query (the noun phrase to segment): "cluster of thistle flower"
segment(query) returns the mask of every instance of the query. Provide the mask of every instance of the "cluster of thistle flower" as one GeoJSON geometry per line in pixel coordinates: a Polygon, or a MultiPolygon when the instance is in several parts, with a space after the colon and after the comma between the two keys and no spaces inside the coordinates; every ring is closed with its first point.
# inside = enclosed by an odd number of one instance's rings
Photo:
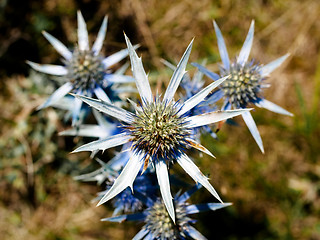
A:
{"type": "MultiPolygon", "coordinates": [[[[204,132],[217,136],[208,125],[223,122],[230,118],[241,115],[262,152],[264,152],[261,138],[250,112],[246,107],[250,104],[265,108],[277,113],[288,115],[292,114],[262,97],[262,89],[268,87],[265,81],[269,74],[281,64],[289,55],[286,55],[266,65],[261,65],[248,60],[253,40],[254,26],[253,21],[239,56],[231,63],[220,29],[214,21],[214,25],[222,62],[219,75],[196,63],[191,64],[199,69],[192,79],[187,75],[185,70],[191,51],[193,39],[190,43],[177,66],[165,62],[174,72],[163,96],[153,95],[141,59],[137,55],[134,47],[125,34],[127,48],[106,58],[100,55],[107,28],[107,16],[103,21],[96,40],[90,50],[85,21],[79,10],[78,15],[78,44],[72,52],[57,39],[44,31],[44,36],[63,57],[65,66],[43,65],[28,61],[29,65],[36,70],[51,75],[61,76],[66,83],[56,90],[39,109],[52,106],[68,110],[68,116],[72,116],[72,128],[59,134],[64,135],[94,137],[99,139],[79,147],[72,152],[91,151],[93,158],[98,151],[123,146],[113,159],[105,162],[98,159],[101,168],[93,172],[76,177],[77,180],[92,181],[106,185],[106,190],[98,194],[99,206],[113,198],[114,211],[113,216],[102,220],[117,222],[136,220],[146,223],[133,239],[206,239],[192,225],[195,221],[188,216],[203,211],[220,209],[231,204],[223,203],[214,188],[187,154],[194,148],[213,157],[209,150],[200,144],[200,135],[204,132]],[[179,164],[197,184],[184,193],[176,193],[174,199],[171,194],[169,178],[169,169],[175,163],[179,164]],[[203,185],[220,203],[188,204],[187,199],[203,185]],[[125,108],[127,102],[119,99],[119,93],[133,91],[132,87],[124,85],[134,81],[141,98],[138,103],[128,99],[130,106],[125,108]],[[126,57],[129,54],[133,77],[124,75],[127,67],[126,64],[113,74],[109,68],[126,57]],[[84,124],[84,119],[89,113],[83,102],[91,106],[98,125],[84,124]],[[185,90],[179,101],[175,101],[174,97],[179,85],[185,90]],[[203,74],[214,81],[204,88],[203,74]],[[221,99],[225,100],[222,109],[218,110],[216,102],[221,99]],[[157,195],[160,189],[161,198],[157,195]]],[[[176,177],[171,176],[172,183],[176,177]]]]}

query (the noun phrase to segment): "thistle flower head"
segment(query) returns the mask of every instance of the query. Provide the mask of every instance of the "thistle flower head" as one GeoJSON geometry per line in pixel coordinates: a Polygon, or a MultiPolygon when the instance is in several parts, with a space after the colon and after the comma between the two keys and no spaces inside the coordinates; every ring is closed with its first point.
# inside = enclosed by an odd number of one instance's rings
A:
{"type": "Polygon", "coordinates": [[[188,191],[180,195],[178,193],[175,197],[174,202],[175,208],[176,220],[174,223],[172,220],[166,209],[165,205],[159,198],[154,200],[146,198],[145,204],[148,208],[142,212],[128,215],[113,216],[113,217],[102,219],[102,221],[118,222],[129,221],[143,221],[144,225],[140,231],[136,235],[133,239],[137,240],[140,239],[157,239],[161,240],[182,239],[206,239],[202,234],[195,229],[192,225],[195,221],[189,215],[205,211],[215,210],[232,205],[228,203],[223,204],[219,203],[193,204],[186,202],[195,191],[201,187],[199,185],[192,188],[188,191]]]}
{"type": "MultiPolygon", "coordinates": [[[[253,41],[254,33],[254,21],[252,21],[249,31],[241,50],[235,61],[231,62],[227,50],[223,36],[216,22],[213,22],[218,43],[219,50],[222,62],[220,69],[220,76],[228,76],[227,80],[222,84],[219,90],[212,94],[212,97],[216,99],[224,98],[224,104],[223,109],[225,110],[233,108],[243,108],[250,104],[254,104],[259,107],[265,108],[271,111],[282,114],[292,116],[292,114],[279,106],[263,98],[263,89],[269,87],[265,82],[270,73],[280,66],[290,54],[287,54],[265,65],[259,64],[253,60],[249,60],[248,61],[253,41]]],[[[251,133],[263,154],[264,152],[263,143],[256,125],[250,113],[246,111],[242,116],[251,133]]],[[[216,80],[220,78],[219,74],[214,73],[197,63],[193,63],[198,69],[211,79],[216,80]]]]}
{"type": "Polygon", "coordinates": [[[173,222],[169,215],[163,202],[159,201],[160,202],[155,202],[153,206],[148,210],[148,214],[145,220],[145,224],[144,228],[156,239],[180,239],[181,232],[178,228],[186,225],[190,219],[187,217],[187,213],[185,207],[186,204],[178,204],[175,209],[176,223],[173,222]]]}
{"type": "Polygon", "coordinates": [[[74,51],[71,59],[65,62],[66,68],[68,69],[68,73],[66,77],[69,81],[73,83],[74,90],[82,90],[85,95],[91,94],[91,90],[95,89],[97,85],[103,86],[104,80],[104,76],[106,75],[106,71],[102,61],[104,60],[100,55],[96,55],[94,51],[90,50],[80,50],[77,46],[74,51]]]}
{"type": "Polygon", "coordinates": [[[189,45],[172,76],[168,87],[162,99],[153,97],[146,73],[143,68],[141,60],[136,53],[128,38],[125,36],[128,47],[132,68],[133,75],[135,79],[137,88],[142,99],[140,108],[137,104],[131,102],[136,110],[135,114],[129,112],[112,104],[103,101],[81,96],[75,96],[93,107],[123,122],[124,130],[122,133],[100,140],[89,143],[78,148],[73,152],[102,150],[128,143],[131,145],[132,156],[113,185],[100,201],[99,205],[111,199],[128,187],[132,187],[133,182],[143,166],[142,172],[147,169],[149,162],[152,162],[155,169],[163,200],[170,217],[175,221],[175,215],[170,188],[168,172],[168,162],[173,162],[177,163],[197,182],[201,183],[214,196],[220,201],[222,201],[208,180],[200,171],[190,158],[184,152],[185,148],[192,147],[213,156],[206,148],[190,138],[190,134],[194,128],[206,125],[232,117],[237,116],[249,110],[247,109],[213,112],[197,115],[192,115],[187,114],[193,108],[203,101],[208,94],[216,87],[224,81],[226,77],[218,80],[206,87],[183,103],[178,103],[174,101],[174,96],[184,74],[187,63],[191,51],[192,41],[189,45]]]}
{"type": "Polygon", "coordinates": [[[184,126],[187,124],[185,116],[179,116],[178,112],[181,108],[178,103],[170,102],[168,103],[162,102],[158,96],[154,102],[149,102],[136,111],[133,122],[123,126],[132,136],[132,149],[137,152],[146,155],[146,158],[159,159],[165,159],[174,160],[177,154],[190,144],[187,140],[190,134],[190,130],[184,126]]]}
{"type": "Polygon", "coordinates": [[[262,97],[258,95],[261,91],[261,86],[264,86],[262,81],[266,79],[261,76],[261,66],[253,62],[255,61],[246,62],[243,66],[235,61],[230,64],[229,70],[222,67],[221,65],[220,72],[221,76],[228,76],[228,77],[221,87],[224,93],[224,96],[229,99],[230,104],[236,108],[242,108],[246,107],[249,103],[254,102],[262,97]]]}
{"type": "MultiPolygon", "coordinates": [[[[95,96],[105,101],[110,102],[117,99],[109,99],[115,95],[107,95],[106,88],[113,85],[115,83],[125,83],[134,81],[132,77],[122,75],[123,71],[119,69],[119,71],[111,75],[109,68],[120,61],[128,55],[128,50],[122,50],[105,58],[100,55],[107,29],[107,16],[105,16],[101,26],[96,40],[91,49],[89,45],[89,39],[86,24],[80,11],[79,10],[77,15],[78,23],[78,43],[74,50],[70,51],[64,44],[47,32],[43,32],[44,36],[63,57],[64,66],[47,64],[38,64],[27,60],[27,63],[36,70],[44,73],[61,77],[66,82],[50,96],[45,103],[37,108],[40,109],[50,106],[59,106],[59,101],[71,92],[91,97],[95,96]]],[[[71,108],[72,110],[72,115],[73,125],[82,123],[79,120],[79,116],[82,105],[82,101],[75,99],[71,108]]]]}

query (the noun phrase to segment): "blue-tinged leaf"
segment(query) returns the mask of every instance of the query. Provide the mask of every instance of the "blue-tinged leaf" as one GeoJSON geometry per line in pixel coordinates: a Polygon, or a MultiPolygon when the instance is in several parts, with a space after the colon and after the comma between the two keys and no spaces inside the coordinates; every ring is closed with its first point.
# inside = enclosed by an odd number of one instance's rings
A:
{"type": "Polygon", "coordinates": [[[242,115],[243,118],[252,135],[259,147],[262,153],[264,153],[264,149],[262,140],[256,125],[252,116],[250,112],[244,112],[242,115]]]}
{"type": "Polygon", "coordinates": [[[182,115],[190,110],[204,100],[207,95],[215,88],[218,86],[228,78],[228,76],[226,77],[224,77],[216,81],[215,81],[205,88],[201,90],[201,91],[194,95],[186,101],[180,111],[179,110],[179,115],[182,115]]]}
{"type": "Polygon", "coordinates": [[[92,107],[108,115],[116,118],[121,121],[123,121],[127,123],[131,123],[133,120],[133,115],[129,112],[112,104],[91,98],[88,97],[71,94],[72,95],[80,99],[85,102],[92,107]]]}
{"type": "Polygon", "coordinates": [[[144,240],[154,240],[155,238],[155,236],[151,233],[153,232],[149,232],[145,237],[144,240]]]}
{"type": "Polygon", "coordinates": [[[214,20],[213,23],[215,31],[217,38],[218,46],[221,59],[225,69],[229,69],[230,67],[230,62],[227,50],[224,39],[220,30],[218,26],[214,20]]]}
{"type": "Polygon", "coordinates": [[[219,209],[232,205],[232,203],[207,203],[203,204],[197,204],[186,206],[186,213],[189,214],[193,214],[206,211],[214,211],[218,209],[219,209]]]}
{"type": "Polygon", "coordinates": [[[78,27],[78,41],[79,49],[80,51],[89,50],[89,45],[88,34],[86,24],[80,11],[77,11],[78,27]]]}
{"type": "Polygon", "coordinates": [[[173,98],[176,91],[182,79],[182,78],[186,72],[185,70],[188,62],[189,57],[191,52],[193,42],[193,38],[192,40],[184,53],[179,63],[172,76],[163,98],[163,101],[166,102],[170,102],[173,98]]]}
{"type": "MultiPolygon", "coordinates": [[[[74,104],[72,110],[72,126],[76,126],[78,124],[80,112],[82,105],[83,102],[79,99],[78,98],[74,98],[74,104]]],[[[81,95],[82,93],[81,91],[77,91],[77,94],[81,95]]]]}
{"type": "Polygon", "coordinates": [[[112,217],[106,218],[101,219],[101,221],[117,222],[121,223],[125,221],[143,221],[145,219],[146,215],[143,213],[135,213],[137,214],[132,214],[116,216],[112,217]]]}
{"type": "Polygon", "coordinates": [[[102,137],[106,137],[105,129],[104,129],[100,126],[91,124],[87,124],[85,125],[81,125],[78,127],[59,132],[59,136],[76,136],[91,137],[95,137],[99,138],[102,137]]]}
{"type": "Polygon", "coordinates": [[[179,203],[183,203],[189,199],[193,193],[194,193],[202,187],[202,185],[201,184],[197,184],[190,189],[177,198],[176,202],[177,201],[179,203]]]}
{"type": "Polygon", "coordinates": [[[104,78],[105,79],[109,82],[112,83],[130,83],[135,82],[135,79],[131,76],[122,75],[118,74],[106,74],[104,78]]]}
{"type": "Polygon", "coordinates": [[[88,143],[79,147],[72,152],[73,153],[84,151],[107,150],[105,149],[107,149],[124,144],[128,142],[129,142],[132,137],[126,133],[123,133],[111,136],[110,136],[104,139],[99,140],[88,143]]]}
{"type": "Polygon", "coordinates": [[[207,177],[203,175],[201,171],[199,169],[187,155],[183,154],[181,156],[177,158],[177,161],[182,168],[192,177],[194,181],[201,184],[216,198],[221,202],[222,202],[218,194],[213,187],[209,182],[207,177]]]}
{"type": "Polygon", "coordinates": [[[98,55],[102,48],[106,33],[107,27],[108,18],[106,15],[103,20],[102,24],[98,33],[98,35],[95,42],[94,43],[92,47],[92,51],[96,54],[94,55],[98,55]]]}
{"type": "Polygon", "coordinates": [[[267,76],[273,71],[281,65],[290,55],[291,54],[287,54],[273,61],[268,64],[263,66],[261,69],[261,77],[265,77],[267,76]]]}
{"type": "Polygon", "coordinates": [[[243,66],[244,66],[247,61],[250,54],[251,49],[253,41],[254,33],[254,20],[252,20],[250,28],[245,41],[238,57],[237,62],[239,64],[243,66]]]}
{"type": "Polygon", "coordinates": [[[230,100],[229,102],[227,98],[226,100],[223,107],[221,108],[224,110],[230,110],[231,109],[231,105],[230,100]]]}
{"type": "Polygon", "coordinates": [[[215,81],[221,78],[220,77],[219,75],[208,70],[208,69],[201,65],[197,63],[193,63],[195,62],[191,63],[191,65],[198,68],[200,72],[201,71],[204,74],[211,79],[215,81]]]}
{"type": "Polygon", "coordinates": [[[116,124],[112,123],[109,121],[107,121],[105,117],[98,111],[94,109],[92,110],[94,111],[92,111],[95,118],[98,124],[102,128],[106,130],[107,131],[108,129],[112,130],[116,128],[116,124]]]}
{"type": "Polygon", "coordinates": [[[145,235],[150,231],[144,228],[142,228],[134,237],[132,240],[140,240],[144,238],[145,236],[145,235]]]}
{"type": "MultiPolygon", "coordinates": [[[[103,60],[102,62],[105,67],[105,69],[109,68],[115,64],[119,62],[123,59],[128,56],[128,49],[123,49],[111,55],[103,60]]],[[[132,48],[136,49],[141,45],[136,45],[132,48]]]]}
{"type": "Polygon", "coordinates": [[[94,90],[94,92],[97,97],[98,98],[104,101],[105,102],[110,103],[111,105],[111,101],[110,99],[105,92],[101,87],[97,86],[94,90]]]}
{"type": "Polygon", "coordinates": [[[45,31],[42,31],[42,33],[44,36],[51,44],[57,51],[62,56],[67,60],[70,60],[72,57],[72,52],[61,42],[50,34],[45,31]]]}
{"type": "MultiPolygon", "coordinates": [[[[116,171],[120,171],[125,165],[131,157],[132,153],[130,152],[121,152],[117,154],[108,162],[108,166],[114,170],[116,171]]],[[[125,147],[126,146],[122,147],[125,148],[125,147]]]]}
{"type": "Polygon", "coordinates": [[[140,154],[133,154],[123,169],[121,173],[107,193],[103,196],[103,198],[99,201],[98,206],[108,201],[121,192],[129,186],[133,192],[133,188],[132,185],[137,175],[143,164],[142,158],[140,154]]]}
{"type": "Polygon", "coordinates": [[[37,110],[42,109],[44,108],[52,105],[61,99],[73,89],[73,85],[69,82],[67,82],[59,88],[48,98],[46,102],[37,108],[37,110]]]}
{"type": "Polygon", "coordinates": [[[174,223],[175,221],[175,213],[174,209],[173,202],[170,190],[170,186],[168,172],[167,166],[165,162],[165,160],[158,160],[156,163],[156,171],[158,182],[160,187],[160,191],[162,196],[163,201],[170,216],[173,221],[174,223]]]}
{"type": "Polygon", "coordinates": [[[160,59],[160,60],[163,64],[169,68],[174,71],[176,68],[176,66],[172,64],[168,61],[164,59],[160,59]]]}
{"type": "Polygon", "coordinates": [[[281,107],[265,99],[262,99],[255,104],[259,107],[261,107],[267,109],[273,112],[285,115],[292,116],[294,115],[281,107]]]}
{"type": "Polygon", "coordinates": [[[222,89],[220,89],[216,91],[206,99],[206,103],[209,104],[214,104],[221,99],[224,95],[224,93],[222,89]]]}
{"type": "Polygon", "coordinates": [[[124,75],[128,68],[129,68],[130,64],[131,63],[127,62],[124,64],[115,71],[114,74],[119,75],[124,75]]]}
{"type": "Polygon", "coordinates": [[[153,101],[152,94],[148,79],[142,64],[141,58],[138,57],[130,41],[127,37],[128,36],[124,35],[128,47],[131,64],[131,69],[136,82],[136,85],[140,95],[143,104],[145,104],[144,101],[151,102],[153,101]]]}
{"type": "Polygon", "coordinates": [[[191,239],[198,240],[207,240],[207,238],[206,238],[198,231],[193,227],[191,225],[187,225],[189,226],[184,230],[184,233],[188,235],[191,239]]]}
{"type": "Polygon", "coordinates": [[[188,122],[186,125],[187,128],[193,128],[201,126],[206,125],[224,120],[240,115],[253,109],[236,109],[238,110],[218,111],[213,112],[189,117],[185,120],[188,122]]]}
{"type": "Polygon", "coordinates": [[[34,69],[40,72],[52,75],[60,76],[64,76],[68,74],[68,70],[64,66],[48,64],[40,64],[29,61],[26,61],[26,63],[32,67],[34,69]]]}

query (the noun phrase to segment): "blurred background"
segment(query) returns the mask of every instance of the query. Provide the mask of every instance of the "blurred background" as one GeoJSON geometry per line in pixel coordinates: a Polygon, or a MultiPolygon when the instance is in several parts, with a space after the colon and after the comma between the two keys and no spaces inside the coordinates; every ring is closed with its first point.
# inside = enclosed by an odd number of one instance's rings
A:
{"type": "MultiPolygon", "coordinates": [[[[216,155],[216,160],[206,156],[197,159],[197,164],[208,176],[224,201],[234,203],[231,207],[214,212],[198,214],[196,228],[209,239],[320,239],[320,118],[319,107],[320,85],[320,2],[316,0],[245,0],[203,1],[181,0],[173,1],[137,0],[115,1],[82,0],[39,0],[35,1],[1,0],[0,5],[0,188],[0,239],[131,239],[142,225],[135,223],[113,224],[99,221],[111,215],[113,210],[109,205],[97,207],[91,201],[102,188],[95,185],[75,181],[72,177],[98,167],[89,157],[89,153],[69,154],[82,139],[59,137],[57,133],[69,127],[60,120],[62,113],[51,108],[40,111],[35,110],[57,86],[49,77],[33,72],[25,63],[25,59],[41,63],[60,64],[60,56],[40,33],[45,30],[72,48],[77,39],[76,32],[76,11],[80,9],[87,23],[91,43],[95,38],[105,14],[109,17],[108,30],[103,52],[108,55],[126,47],[123,35],[124,30],[134,44],[140,43],[139,53],[143,58],[144,65],[155,87],[168,82],[172,73],[160,61],[161,57],[176,64],[193,36],[195,40],[189,63],[207,59],[207,68],[217,72],[220,59],[212,23],[215,18],[222,31],[231,57],[239,53],[252,19],[256,22],[253,48],[250,56],[262,63],[267,63],[289,52],[291,56],[267,79],[272,86],[265,91],[266,98],[295,114],[293,118],[258,109],[252,112],[265,145],[265,155],[261,153],[241,119],[236,119],[239,126],[224,125],[218,134],[219,142],[208,136],[203,136],[203,144],[216,155]]],[[[214,201],[211,195],[203,189],[193,197],[193,201],[202,203],[214,201]]],[[[192,76],[195,69],[191,65],[187,68],[192,76]]]]}

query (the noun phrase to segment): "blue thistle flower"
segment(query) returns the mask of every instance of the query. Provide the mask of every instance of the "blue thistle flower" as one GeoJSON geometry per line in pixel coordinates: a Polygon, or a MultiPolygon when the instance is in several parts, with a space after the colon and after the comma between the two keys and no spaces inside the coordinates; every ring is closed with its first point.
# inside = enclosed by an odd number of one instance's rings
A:
{"type": "MultiPolygon", "coordinates": [[[[211,79],[216,80],[223,76],[228,76],[227,80],[222,84],[220,85],[220,89],[211,95],[212,98],[217,99],[224,97],[224,104],[223,109],[226,110],[233,108],[244,108],[251,104],[258,106],[283,115],[293,116],[293,114],[273,103],[265,99],[262,95],[263,89],[270,86],[264,82],[272,71],[273,71],[283,63],[289,55],[289,53],[273,61],[266,65],[259,64],[254,60],[248,60],[252,45],[254,34],[254,21],[252,21],[247,37],[239,54],[233,62],[229,60],[227,49],[221,32],[215,21],[213,21],[222,63],[220,67],[220,77],[219,75],[210,71],[204,67],[196,63],[192,63],[196,67],[211,79]]],[[[259,147],[264,154],[264,149],[261,137],[252,116],[250,112],[246,112],[241,115],[259,147]]]]}
{"type": "MultiPolygon", "coordinates": [[[[97,97],[111,103],[110,98],[105,91],[114,83],[125,83],[134,81],[132,77],[119,74],[111,74],[109,68],[120,61],[128,55],[127,49],[124,49],[110,56],[105,58],[100,55],[100,53],[106,33],[107,27],[107,16],[105,16],[96,40],[90,50],[89,46],[89,42],[86,24],[80,11],[77,12],[78,25],[78,44],[72,52],[62,43],[57,39],[43,30],[43,35],[62,56],[64,65],[66,66],[46,64],[39,64],[29,61],[26,62],[34,69],[47,74],[63,77],[65,83],[52,94],[38,109],[42,109],[55,104],[70,92],[91,97],[95,95],[97,97]]],[[[79,116],[82,104],[82,101],[78,99],[74,99],[72,106],[72,114],[73,126],[79,121],[79,116]]]]}
{"type": "Polygon", "coordinates": [[[191,219],[189,215],[201,212],[220,209],[232,205],[229,203],[224,204],[220,203],[192,204],[192,205],[186,202],[195,191],[199,189],[200,185],[197,185],[181,195],[176,194],[174,201],[176,217],[176,222],[174,223],[166,210],[165,204],[159,198],[155,200],[149,199],[149,201],[145,203],[148,208],[142,212],[128,215],[115,216],[108,218],[102,219],[102,221],[118,222],[131,221],[143,221],[144,225],[140,231],[134,236],[133,240],[148,239],[170,240],[173,239],[189,239],[202,240],[206,239],[203,235],[192,226],[196,221],[191,219]]]}
{"type": "Polygon", "coordinates": [[[133,182],[141,169],[146,170],[150,161],[155,167],[156,173],[162,197],[171,218],[175,221],[175,216],[170,187],[168,172],[168,166],[172,163],[177,163],[197,182],[201,184],[214,196],[221,202],[221,199],[206,177],[201,173],[199,169],[185,153],[185,149],[190,148],[195,148],[203,152],[213,156],[206,148],[193,140],[191,134],[193,128],[199,127],[230,118],[242,114],[250,109],[245,109],[213,112],[192,116],[187,114],[192,108],[196,106],[216,87],[224,81],[227,77],[217,80],[183,103],[175,102],[173,98],[184,74],[185,70],[191,50],[193,41],[190,43],[172,76],[171,80],[162,100],[159,96],[153,97],[146,73],[145,72],[141,60],[137,55],[129,40],[125,35],[130,57],[132,70],[138,91],[142,100],[140,106],[130,101],[135,109],[135,114],[106,102],[82,96],[76,95],[75,96],[95,108],[121,121],[123,125],[123,132],[113,136],[86,144],[73,151],[73,152],[102,150],[128,143],[131,147],[132,156],[113,185],[100,201],[98,206],[109,200],[121,192],[129,186],[132,188],[133,182]]]}

